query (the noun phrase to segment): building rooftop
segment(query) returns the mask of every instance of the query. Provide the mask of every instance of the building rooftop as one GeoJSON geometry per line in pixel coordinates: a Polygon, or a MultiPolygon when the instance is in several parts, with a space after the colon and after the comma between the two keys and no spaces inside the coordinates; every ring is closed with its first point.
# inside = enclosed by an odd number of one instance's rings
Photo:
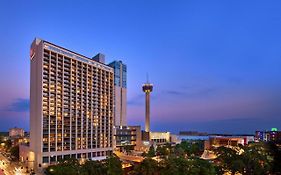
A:
{"type": "Polygon", "coordinates": [[[45,43],[49,43],[47,44],[52,45],[56,47],[67,51],[72,53],[73,54],[74,54],[89,60],[90,61],[91,61],[104,65],[102,66],[107,66],[105,67],[112,69],[111,67],[106,64],[105,63],[105,55],[100,53],[99,53],[92,58],[90,58],[88,57],[73,51],[63,47],[50,42],[39,38],[35,38],[34,40],[37,44],[38,43],[41,41],[45,43]],[[97,58],[102,58],[104,59],[95,59],[97,58]],[[99,62],[102,60],[103,60],[103,62],[99,62]],[[97,60],[101,60],[99,61],[97,60]]]}

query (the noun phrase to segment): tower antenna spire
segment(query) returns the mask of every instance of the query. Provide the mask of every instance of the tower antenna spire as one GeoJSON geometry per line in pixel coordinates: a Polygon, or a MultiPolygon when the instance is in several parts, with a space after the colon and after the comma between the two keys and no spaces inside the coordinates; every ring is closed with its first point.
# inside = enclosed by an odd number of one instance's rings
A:
{"type": "Polygon", "coordinates": [[[148,72],[146,75],[147,83],[149,83],[149,77],[148,72]]]}

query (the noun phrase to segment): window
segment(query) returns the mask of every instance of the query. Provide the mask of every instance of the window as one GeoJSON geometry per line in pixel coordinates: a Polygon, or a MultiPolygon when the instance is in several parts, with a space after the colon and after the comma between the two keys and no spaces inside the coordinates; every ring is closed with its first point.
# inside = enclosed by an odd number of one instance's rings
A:
{"type": "Polygon", "coordinates": [[[49,157],[43,157],[43,163],[49,163],[49,157]]]}

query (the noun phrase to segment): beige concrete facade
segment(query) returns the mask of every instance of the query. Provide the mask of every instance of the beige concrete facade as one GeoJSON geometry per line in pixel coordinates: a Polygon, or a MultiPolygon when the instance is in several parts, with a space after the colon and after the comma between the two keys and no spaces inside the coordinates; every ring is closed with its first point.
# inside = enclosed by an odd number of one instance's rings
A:
{"type": "Polygon", "coordinates": [[[43,40],[35,39],[31,46],[31,50],[30,54],[31,64],[30,99],[31,99],[30,112],[30,149],[34,154],[35,168],[46,166],[64,158],[77,158],[94,159],[98,160],[104,158],[112,152],[112,143],[114,115],[113,107],[114,101],[114,84],[113,79],[114,73],[112,68],[102,63],[100,63],[89,58],[43,40]]]}
{"type": "Polygon", "coordinates": [[[150,140],[155,143],[166,143],[170,142],[171,138],[171,136],[170,132],[150,132],[150,140]]]}
{"type": "Polygon", "coordinates": [[[115,92],[114,97],[115,95],[115,126],[127,126],[127,94],[127,90],[128,89],[116,86],[115,87],[115,92]]]}

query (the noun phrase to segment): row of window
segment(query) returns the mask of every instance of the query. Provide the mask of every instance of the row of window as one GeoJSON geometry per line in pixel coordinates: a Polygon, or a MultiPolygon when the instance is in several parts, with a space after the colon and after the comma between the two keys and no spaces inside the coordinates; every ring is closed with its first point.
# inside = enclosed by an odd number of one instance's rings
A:
{"type": "Polygon", "coordinates": [[[84,153],[65,155],[52,156],[48,157],[50,156],[45,156],[42,158],[42,162],[45,163],[54,163],[54,164],[64,159],[68,159],[72,158],[79,159],[83,158],[91,160],[93,157],[93,159],[97,157],[109,156],[112,155],[112,151],[100,151],[98,152],[94,152],[84,153]]]}

